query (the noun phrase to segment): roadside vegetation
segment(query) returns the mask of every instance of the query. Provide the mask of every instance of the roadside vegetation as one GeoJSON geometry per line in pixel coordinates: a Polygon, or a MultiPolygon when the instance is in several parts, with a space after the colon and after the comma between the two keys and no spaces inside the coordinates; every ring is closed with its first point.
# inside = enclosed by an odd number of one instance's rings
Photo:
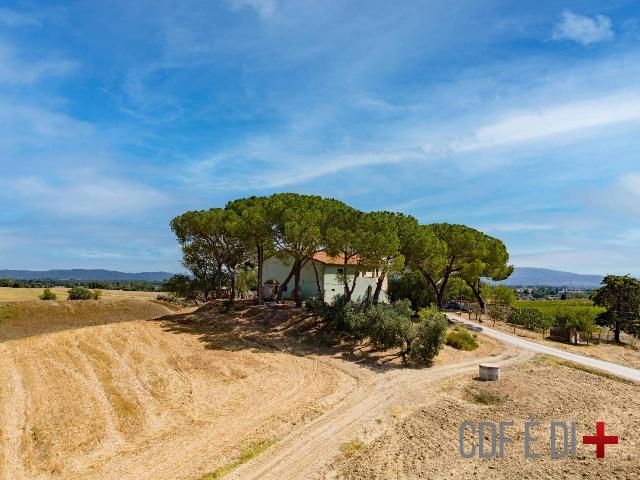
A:
{"type": "Polygon", "coordinates": [[[233,471],[233,470],[257,456],[266,450],[274,444],[276,440],[270,439],[262,439],[252,443],[247,447],[241,450],[237,459],[223,466],[219,467],[212,472],[205,474],[200,480],[216,480],[222,478],[233,471]]]}
{"type": "Polygon", "coordinates": [[[446,345],[450,346],[459,350],[472,351],[478,348],[479,344],[477,340],[477,335],[470,333],[463,325],[455,325],[451,331],[446,335],[446,345]]]}

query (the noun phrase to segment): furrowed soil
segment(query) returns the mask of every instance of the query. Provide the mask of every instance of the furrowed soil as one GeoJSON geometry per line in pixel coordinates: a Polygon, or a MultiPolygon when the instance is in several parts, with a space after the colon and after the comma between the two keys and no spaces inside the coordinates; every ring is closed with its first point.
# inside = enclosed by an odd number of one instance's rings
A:
{"type": "MultiPolygon", "coordinates": [[[[640,397],[640,386],[631,383],[585,370],[576,365],[545,356],[536,356],[532,361],[503,369],[503,378],[495,382],[479,382],[467,375],[450,378],[433,387],[432,397],[428,401],[397,419],[375,440],[343,455],[332,466],[330,478],[356,480],[385,479],[512,479],[634,479],[639,477],[640,412],[637,408],[640,397]],[[459,453],[458,430],[462,421],[513,421],[515,425],[506,431],[514,442],[506,445],[504,458],[484,459],[463,459],[459,453]],[[553,419],[577,423],[577,458],[550,459],[549,425],[553,419]],[[596,459],[594,445],[582,445],[582,435],[595,435],[595,421],[605,421],[607,435],[618,435],[620,444],[606,446],[606,458],[596,459]],[[527,419],[542,422],[530,431],[539,441],[532,445],[532,452],[543,456],[539,459],[524,459],[524,423],[527,419]]],[[[466,452],[479,440],[467,434],[466,452]]]]}
{"type": "Polygon", "coordinates": [[[303,311],[243,305],[233,314],[221,313],[219,305],[208,304],[196,311],[169,315],[166,307],[146,301],[81,302],[20,302],[5,305],[0,331],[0,479],[172,479],[229,478],[319,478],[340,451],[342,444],[357,436],[372,442],[397,418],[435,396],[440,381],[451,376],[475,372],[478,362],[489,360],[506,365],[531,358],[522,351],[506,348],[480,335],[481,347],[472,353],[445,348],[431,368],[403,365],[396,353],[332,346],[319,340],[303,311]]]}

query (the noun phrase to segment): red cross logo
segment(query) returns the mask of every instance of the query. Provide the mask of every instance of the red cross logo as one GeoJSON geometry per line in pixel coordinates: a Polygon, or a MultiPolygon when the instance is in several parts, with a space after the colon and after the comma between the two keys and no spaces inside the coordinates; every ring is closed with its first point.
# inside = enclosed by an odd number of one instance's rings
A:
{"type": "Polygon", "coordinates": [[[596,444],[596,458],[605,458],[605,444],[618,444],[618,436],[606,436],[604,431],[605,429],[605,422],[596,422],[596,435],[590,436],[583,436],[583,444],[587,445],[590,444],[596,444]]]}

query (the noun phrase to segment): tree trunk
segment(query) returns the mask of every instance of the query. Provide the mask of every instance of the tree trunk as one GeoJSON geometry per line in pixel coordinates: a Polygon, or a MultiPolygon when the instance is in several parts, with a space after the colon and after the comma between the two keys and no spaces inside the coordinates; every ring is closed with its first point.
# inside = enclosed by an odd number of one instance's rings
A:
{"type": "Polygon", "coordinates": [[[347,303],[350,299],[350,291],[348,282],[347,269],[348,261],[346,253],[344,256],[343,271],[343,279],[344,297],[347,303]]]}
{"type": "Polygon", "coordinates": [[[320,281],[318,273],[316,266],[315,261],[312,260],[312,264],[314,271],[318,293],[318,298],[324,302],[324,296],[320,282],[320,281]]]}
{"type": "Polygon", "coordinates": [[[278,302],[282,300],[282,295],[284,291],[284,289],[289,282],[293,276],[295,272],[297,261],[295,261],[293,266],[291,270],[286,278],[280,286],[279,285],[278,292],[276,298],[278,302]]]}
{"type": "Polygon", "coordinates": [[[302,307],[302,299],[300,289],[300,281],[302,264],[298,262],[298,266],[295,271],[294,278],[294,295],[296,307],[302,307]]]}
{"type": "Polygon", "coordinates": [[[222,271],[222,263],[219,261],[217,261],[217,270],[218,276],[217,289],[216,296],[217,298],[221,298],[222,294],[222,280],[223,276],[222,271]]]}
{"type": "Polygon", "coordinates": [[[262,285],[262,276],[264,256],[264,248],[261,244],[257,244],[257,264],[258,262],[257,269],[257,294],[258,304],[263,304],[262,285]]]}
{"type": "Polygon", "coordinates": [[[443,302],[444,290],[439,289],[436,283],[429,274],[422,270],[420,270],[423,276],[432,287],[436,295],[437,307],[441,310],[443,306],[443,302]]]}
{"type": "Polygon", "coordinates": [[[485,303],[482,298],[481,295],[481,285],[477,285],[473,283],[471,283],[465,280],[465,281],[472,291],[478,302],[480,308],[484,313],[485,307],[485,303]]]}
{"type": "Polygon", "coordinates": [[[354,278],[350,289],[349,292],[349,299],[351,298],[355,289],[356,283],[356,281],[358,277],[359,272],[356,271],[354,274],[354,278]]]}
{"type": "Polygon", "coordinates": [[[620,343],[620,336],[621,326],[620,322],[616,322],[615,324],[614,335],[614,342],[619,343],[620,343]]]}
{"type": "Polygon", "coordinates": [[[376,283],[376,288],[372,299],[372,303],[377,305],[379,301],[379,297],[382,290],[382,286],[384,282],[384,280],[386,276],[386,272],[387,271],[383,270],[378,278],[377,282],[376,283]]]}
{"type": "Polygon", "coordinates": [[[231,270],[230,268],[231,284],[231,289],[229,297],[229,299],[234,300],[235,298],[235,280],[236,282],[235,274],[235,270],[231,270]]]}

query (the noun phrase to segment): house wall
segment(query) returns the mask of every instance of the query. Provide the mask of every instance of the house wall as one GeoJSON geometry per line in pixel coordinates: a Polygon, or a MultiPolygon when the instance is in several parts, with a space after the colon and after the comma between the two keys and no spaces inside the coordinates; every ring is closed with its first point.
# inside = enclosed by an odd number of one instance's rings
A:
{"type": "MultiPolygon", "coordinates": [[[[291,259],[287,263],[275,257],[270,257],[264,260],[263,269],[263,284],[270,280],[275,280],[280,284],[285,280],[291,269],[293,264],[291,259]]],[[[316,279],[313,267],[309,261],[301,270],[301,275],[300,282],[302,298],[304,299],[318,296],[316,279]]],[[[291,298],[296,280],[292,277],[287,285],[287,289],[283,294],[283,298],[287,299],[291,298]]],[[[322,286],[323,264],[315,263],[322,286]]]]}
{"type": "MultiPolygon", "coordinates": [[[[343,294],[344,290],[342,275],[338,273],[339,265],[328,265],[318,262],[314,262],[316,266],[323,290],[325,301],[330,302],[338,295],[343,294]]],[[[265,260],[263,267],[263,284],[272,279],[281,284],[290,272],[293,262],[292,260],[284,261],[275,257],[270,257],[265,260]]],[[[315,274],[311,261],[301,269],[301,291],[303,299],[314,297],[318,294],[315,274]]],[[[371,295],[375,290],[377,277],[357,277],[355,289],[352,296],[354,301],[362,300],[367,297],[368,287],[371,286],[371,295]]],[[[286,292],[283,294],[283,298],[291,298],[294,286],[293,277],[288,284],[286,292]]],[[[380,302],[389,302],[386,294],[387,282],[385,278],[380,298],[380,302]]],[[[349,286],[353,280],[353,274],[348,274],[349,286]]]]}

